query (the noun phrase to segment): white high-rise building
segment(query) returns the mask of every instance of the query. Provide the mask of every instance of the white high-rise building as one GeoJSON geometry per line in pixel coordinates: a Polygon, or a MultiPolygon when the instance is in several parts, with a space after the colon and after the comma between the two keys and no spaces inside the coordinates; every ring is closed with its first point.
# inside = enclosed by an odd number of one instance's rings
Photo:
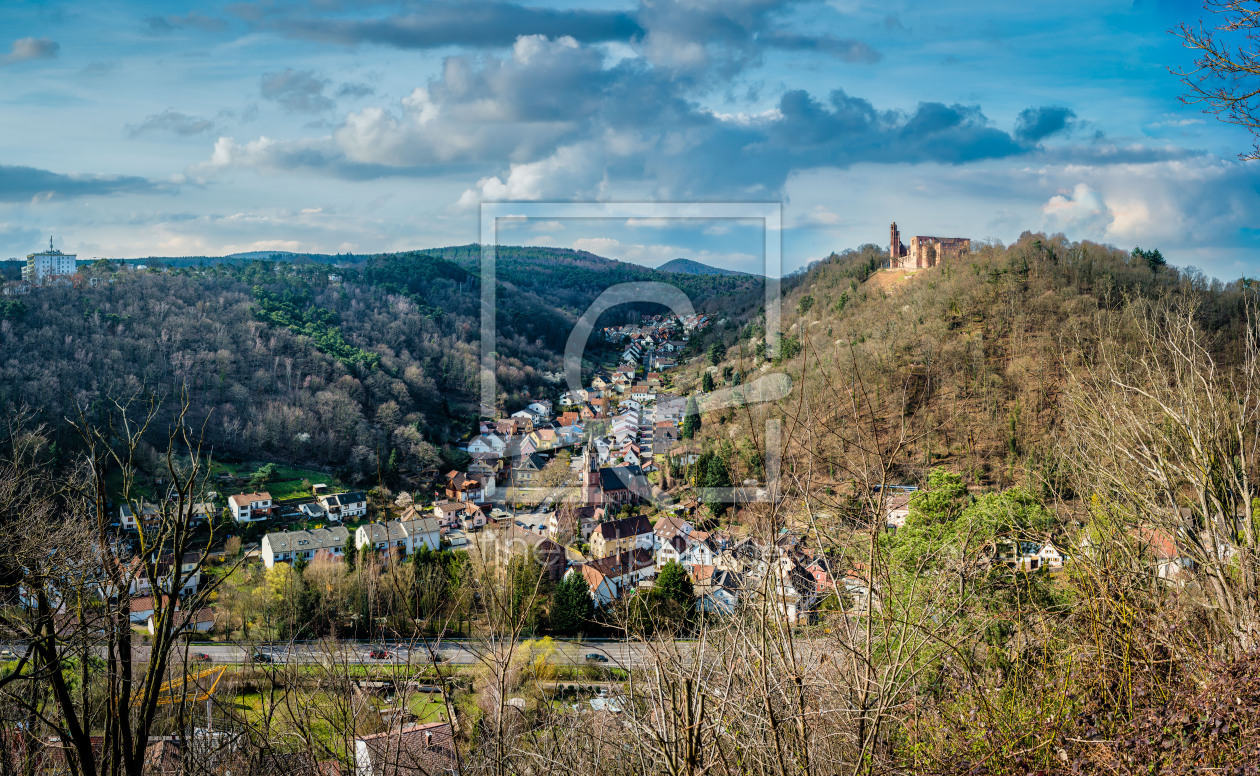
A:
{"type": "Polygon", "coordinates": [[[76,254],[65,254],[53,248],[53,242],[50,236],[49,249],[44,252],[29,254],[22,270],[22,280],[34,282],[41,282],[47,278],[57,276],[69,276],[75,274],[77,270],[76,254]]]}

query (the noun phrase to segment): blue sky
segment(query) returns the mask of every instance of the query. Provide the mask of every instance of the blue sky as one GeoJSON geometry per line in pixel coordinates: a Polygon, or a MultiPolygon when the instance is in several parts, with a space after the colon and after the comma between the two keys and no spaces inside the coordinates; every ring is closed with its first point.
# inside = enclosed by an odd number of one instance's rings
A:
{"type": "MultiPolygon", "coordinates": [[[[1158,247],[1174,262],[1227,278],[1260,271],[1258,166],[1235,158],[1251,144],[1245,133],[1179,103],[1180,83],[1166,70],[1189,62],[1168,28],[1199,15],[1198,3],[1177,0],[935,3],[906,0],[646,0],[596,3],[392,2],[374,0],[42,3],[15,1],[0,10],[0,257],[25,255],[56,234],[60,245],[85,257],[210,254],[266,249],[330,252],[398,250],[475,241],[481,201],[782,201],[785,270],[843,248],[885,240],[892,219],[904,232],[1012,241],[1024,230],[1043,230],[1130,247],[1158,247]]],[[[761,238],[745,225],[557,221],[519,225],[519,240],[574,247],[652,265],[677,255],[746,270],[761,260],[761,238]]]]}

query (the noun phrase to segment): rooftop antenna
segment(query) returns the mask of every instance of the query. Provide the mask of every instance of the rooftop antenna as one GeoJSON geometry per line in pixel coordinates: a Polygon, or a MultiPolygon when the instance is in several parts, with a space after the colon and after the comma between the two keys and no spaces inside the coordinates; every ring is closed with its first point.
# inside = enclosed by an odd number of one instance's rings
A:
{"type": "Polygon", "coordinates": [[[53,250],[53,238],[50,234],[49,251],[52,252],[53,250]]]}

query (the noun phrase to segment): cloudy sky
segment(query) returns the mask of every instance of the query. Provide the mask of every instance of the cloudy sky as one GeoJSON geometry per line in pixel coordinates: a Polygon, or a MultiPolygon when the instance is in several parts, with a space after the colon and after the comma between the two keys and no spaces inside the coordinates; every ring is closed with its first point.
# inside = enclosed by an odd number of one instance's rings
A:
{"type": "MultiPolygon", "coordinates": [[[[1236,160],[1251,143],[1243,132],[1178,103],[1180,84],[1167,71],[1189,61],[1168,28],[1201,12],[1190,0],[1062,0],[1052,3],[944,3],[915,0],[636,0],[518,4],[510,1],[240,0],[221,3],[130,0],[54,3],[6,0],[0,11],[0,257],[25,255],[56,234],[59,246],[85,257],[214,254],[263,249],[328,252],[397,250],[476,241],[482,201],[782,202],[785,270],[843,248],[886,240],[890,220],[904,232],[1012,241],[1024,230],[1055,231],[1123,246],[1159,247],[1173,262],[1227,278],[1260,271],[1260,166],[1236,160]]],[[[651,265],[678,255],[747,270],[762,260],[758,229],[741,222],[584,222],[555,218],[513,225],[499,239],[577,247],[651,265]]]]}

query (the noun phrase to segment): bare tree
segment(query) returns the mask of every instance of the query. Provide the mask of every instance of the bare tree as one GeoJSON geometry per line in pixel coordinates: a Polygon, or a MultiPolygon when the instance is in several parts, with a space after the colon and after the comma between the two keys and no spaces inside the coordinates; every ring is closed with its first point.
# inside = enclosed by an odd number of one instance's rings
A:
{"type": "MultiPolygon", "coordinates": [[[[1196,56],[1194,69],[1172,69],[1189,91],[1182,98],[1183,103],[1203,106],[1204,112],[1215,114],[1225,121],[1245,127],[1255,136],[1260,135],[1260,59],[1257,46],[1260,41],[1260,3],[1255,0],[1207,0],[1203,8],[1215,17],[1205,28],[1203,21],[1196,25],[1182,23],[1172,31],[1196,56]]],[[[1260,159],[1260,140],[1256,140],[1253,150],[1239,154],[1242,159],[1260,159]]]]}
{"type": "Polygon", "coordinates": [[[181,411],[166,436],[166,452],[159,458],[169,494],[143,516],[135,480],[158,403],[146,402],[138,416],[130,402],[111,402],[98,418],[83,409],[69,423],[79,436],[84,453],[63,487],[35,464],[27,452],[17,448],[6,463],[10,477],[30,478],[35,492],[12,491],[4,508],[11,516],[0,527],[12,563],[21,570],[7,605],[0,609],[0,628],[26,646],[16,667],[0,678],[6,700],[59,738],[67,766],[74,776],[141,776],[152,733],[169,712],[170,694],[196,690],[186,682],[169,682],[186,674],[187,648],[181,636],[197,622],[217,584],[212,580],[192,590],[207,564],[207,554],[193,548],[194,506],[203,500],[206,463],[181,411]],[[120,473],[120,500],[132,506],[138,525],[137,551],[112,527],[108,510],[110,472],[120,473]],[[152,635],[147,645],[132,643],[131,598],[147,592],[152,600],[152,635]]]}
{"type": "MultiPolygon", "coordinates": [[[[1245,330],[1235,350],[1215,355],[1196,321],[1195,308],[1187,304],[1131,302],[1118,320],[1101,315],[1097,325],[1098,348],[1071,370],[1072,384],[1067,403],[1068,454],[1082,475],[1082,490],[1098,500],[1097,508],[1118,515],[1119,530],[1106,540],[1125,539],[1165,553],[1171,549],[1192,562],[1204,601],[1230,644],[1239,649],[1253,648],[1260,639],[1260,603],[1257,599],[1259,538],[1254,513],[1260,458],[1260,321],[1254,297],[1248,299],[1245,330]]],[[[1182,574],[1183,568],[1163,571],[1168,577],[1182,574]]]]}

